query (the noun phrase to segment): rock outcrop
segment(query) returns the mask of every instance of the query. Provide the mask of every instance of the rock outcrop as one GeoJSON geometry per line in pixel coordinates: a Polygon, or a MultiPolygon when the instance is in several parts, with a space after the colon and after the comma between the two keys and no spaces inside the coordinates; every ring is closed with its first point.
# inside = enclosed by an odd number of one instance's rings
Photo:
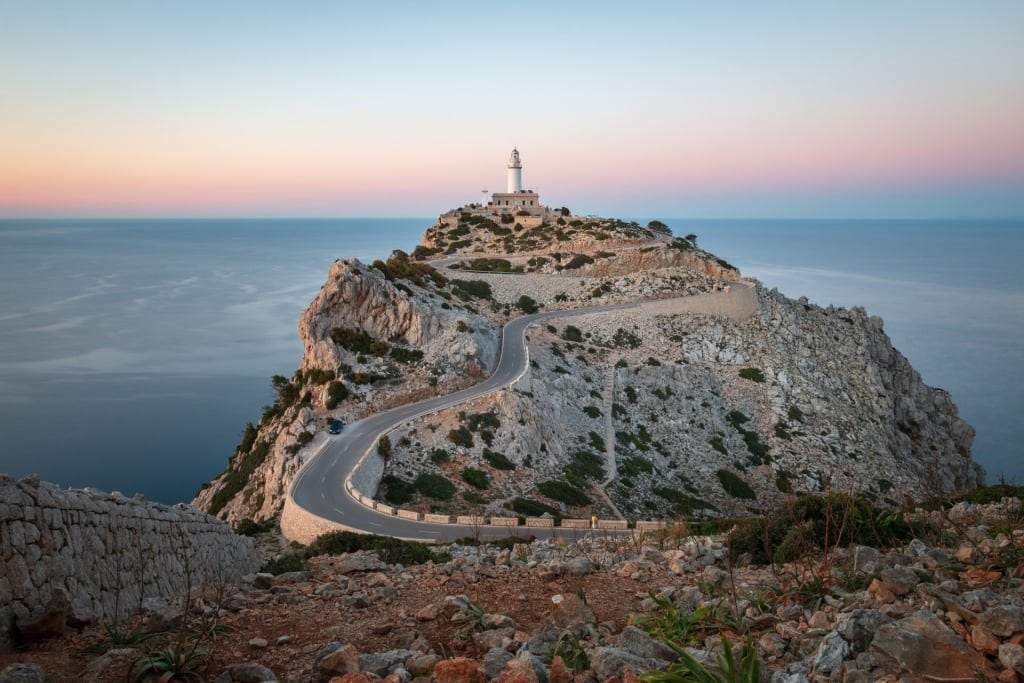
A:
{"type": "Polygon", "coordinates": [[[345,327],[363,330],[373,338],[399,342],[424,351],[426,364],[440,364],[443,373],[486,374],[492,369],[497,356],[497,334],[493,323],[472,313],[443,306],[444,300],[403,283],[400,288],[379,270],[365,265],[354,259],[336,261],[329,271],[326,282],[299,319],[299,334],[305,348],[300,369],[336,368],[344,364],[353,364],[353,355],[333,341],[331,335],[334,328],[345,327]],[[460,320],[473,331],[461,334],[456,328],[460,320]]]}

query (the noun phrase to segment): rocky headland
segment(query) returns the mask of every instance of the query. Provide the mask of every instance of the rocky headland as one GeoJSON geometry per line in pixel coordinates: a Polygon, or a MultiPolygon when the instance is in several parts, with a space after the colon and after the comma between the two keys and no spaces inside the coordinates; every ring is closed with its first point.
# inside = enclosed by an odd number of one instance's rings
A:
{"type": "Polygon", "coordinates": [[[467,209],[444,214],[410,255],[397,250],[386,262],[337,261],[298,325],[306,353],[293,378],[275,378],[279,399],[248,432],[225,472],[199,493],[194,504],[233,523],[267,521],[280,513],[289,484],[309,454],[319,447],[332,420],[349,422],[381,409],[453,391],[479,381],[495,367],[502,323],[525,313],[621,304],[628,307],[549,321],[528,334],[529,370],[513,387],[405,425],[395,432],[379,487],[363,492],[408,509],[455,515],[532,515],[668,520],[740,516],[778,507],[792,494],[848,490],[893,507],[978,486],[984,474],[970,456],[974,429],[960,418],[949,393],[928,386],[886,337],[882,321],[863,310],[826,307],[786,297],[742,276],[726,261],[697,247],[697,236],[677,237],[657,221],[650,226],[550,212],[551,223],[525,229],[467,209]]]}
{"type": "Polygon", "coordinates": [[[973,429],[959,417],[949,393],[928,386],[886,337],[882,321],[861,309],[823,307],[770,290],[656,221],[647,226],[545,209],[542,223],[528,228],[467,206],[442,215],[416,248],[370,264],[339,259],[298,323],[305,354],[293,377],[273,377],[277,398],[246,431],[226,470],[198,493],[193,505],[170,508],[92,491],[63,491],[35,480],[7,481],[0,511],[5,641],[0,643],[0,683],[57,681],[386,682],[607,682],[666,680],[821,681],[1024,681],[1023,532],[1019,487],[982,488],[983,471],[970,457],[973,429]],[[278,521],[296,474],[328,442],[331,425],[474,385],[498,367],[504,323],[537,311],[573,311],[531,326],[525,338],[529,366],[512,385],[392,429],[373,494],[377,500],[418,513],[555,520],[542,540],[520,527],[491,545],[470,533],[458,543],[432,547],[372,536],[333,532],[304,547],[281,536],[278,521]],[[659,520],[661,529],[617,534],[560,526],[557,520],[659,520]],[[748,674],[731,678],[721,654],[733,652],[748,674]]]}

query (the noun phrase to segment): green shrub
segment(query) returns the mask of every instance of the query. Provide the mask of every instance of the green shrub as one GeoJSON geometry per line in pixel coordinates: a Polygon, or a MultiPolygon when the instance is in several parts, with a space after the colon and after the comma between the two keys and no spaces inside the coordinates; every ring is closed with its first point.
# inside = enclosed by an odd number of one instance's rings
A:
{"type": "Polygon", "coordinates": [[[412,498],[416,488],[409,482],[393,475],[389,474],[383,477],[381,482],[384,489],[382,496],[386,503],[398,506],[409,502],[412,498]]]}
{"type": "Polygon", "coordinates": [[[512,510],[521,515],[528,516],[541,516],[547,514],[557,518],[561,514],[557,509],[538,501],[521,497],[516,497],[511,504],[512,510]]]}
{"type": "MultiPolygon", "coordinates": [[[[209,508],[210,514],[215,515],[221,511],[243,488],[256,468],[264,462],[270,451],[270,446],[266,441],[254,442],[248,453],[237,452],[232,459],[224,476],[224,481],[220,489],[212,497],[209,508]]],[[[243,443],[247,440],[243,437],[243,443]]]]}
{"type": "Polygon", "coordinates": [[[567,482],[550,480],[538,483],[538,490],[546,497],[574,506],[590,505],[591,499],[580,489],[567,482]]]}
{"type": "Polygon", "coordinates": [[[527,295],[522,295],[517,302],[517,307],[525,313],[530,314],[536,313],[539,309],[536,301],[527,295]]]}
{"type": "Polygon", "coordinates": [[[260,572],[272,574],[276,576],[285,573],[303,571],[308,568],[308,563],[302,555],[298,554],[285,554],[280,557],[269,560],[261,567],[260,572]]]}
{"type": "Polygon", "coordinates": [[[825,548],[856,544],[886,547],[906,542],[922,532],[922,528],[912,529],[902,514],[879,508],[866,498],[842,493],[832,493],[825,496],[800,495],[791,507],[777,511],[766,517],[753,518],[740,522],[729,536],[728,544],[733,557],[749,553],[755,563],[785,562],[798,559],[808,552],[825,548]]]}
{"type": "Polygon", "coordinates": [[[450,430],[447,437],[453,444],[467,448],[472,448],[474,444],[472,433],[470,431],[467,427],[463,425],[455,429],[450,430]]]}
{"type": "Polygon", "coordinates": [[[297,445],[303,446],[308,444],[314,439],[314,434],[308,431],[303,431],[298,434],[296,438],[297,445]]]}
{"type": "Polygon", "coordinates": [[[335,380],[330,382],[327,389],[327,397],[325,403],[327,409],[333,409],[342,401],[348,397],[349,391],[343,382],[335,380]]]}
{"type": "Polygon", "coordinates": [[[492,410],[484,413],[477,413],[469,415],[465,418],[468,427],[471,432],[475,432],[482,427],[493,429],[498,429],[501,425],[500,418],[492,410]]]}
{"type": "Polygon", "coordinates": [[[715,507],[695,497],[686,494],[676,489],[663,486],[652,489],[652,492],[668,501],[672,504],[672,510],[675,515],[680,517],[693,514],[697,510],[708,508],[712,509],[715,507]]]}
{"type": "Polygon", "coordinates": [[[465,467],[461,473],[461,478],[468,484],[475,488],[483,490],[489,488],[489,478],[486,472],[472,467],[465,467]]]}
{"type": "Polygon", "coordinates": [[[561,335],[562,339],[572,342],[583,342],[583,336],[580,329],[572,325],[567,325],[561,335]]]}
{"type": "Polygon", "coordinates": [[[514,470],[516,466],[514,462],[507,458],[504,454],[497,452],[485,447],[482,452],[482,456],[487,463],[496,469],[501,470],[514,470]]]}
{"type": "Polygon", "coordinates": [[[461,299],[465,301],[472,299],[492,300],[492,291],[489,283],[479,280],[466,280],[452,279],[450,283],[453,293],[461,299]]]}
{"type": "Polygon", "coordinates": [[[622,348],[636,348],[640,346],[642,342],[641,338],[633,332],[627,331],[620,327],[616,331],[612,338],[612,343],[615,347],[622,348]]]}
{"type": "Polygon", "coordinates": [[[724,469],[719,469],[716,474],[724,490],[730,495],[736,498],[751,500],[755,500],[756,496],[755,492],[747,482],[730,470],[724,469]]]}
{"type": "Polygon", "coordinates": [[[568,481],[575,486],[581,488],[586,487],[588,480],[599,481],[605,477],[604,458],[585,450],[577,450],[573,455],[571,460],[563,469],[568,481]]]}
{"type": "Polygon", "coordinates": [[[594,259],[588,255],[584,254],[576,254],[564,267],[567,269],[577,269],[584,265],[594,263],[594,259]]]}
{"type": "Polygon", "coordinates": [[[487,498],[477,491],[469,490],[461,494],[464,501],[472,505],[486,505],[489,501],[487,498]]]}
{"type": "Polygon", "coordinates": [[[421,473],[413,483],[415,490],[422,495],[436,500],[447,501],[452,499],[456,490],[455,486],[446,478],[443,475],[431,473],[421,473]]]}
{"type": "Polygon", "coordinates": [[[430,454],[430,461],[436,464],[441,464],[450,461],[450,454],[447,450],[439,448],[434,448],[430,454]]]}
{"type": "Polygon", "coordinates": [[[631,456],[624,459],[618,471],[621,476],[633,478],[643,473],[650,473],[654,471],[654,466],[651,462],[644,458],[636,456],[631,456]]]}
{"type": "Polygon", "coordinates": [[[333,370],[315,369],[309,369],[303,373],[302,371],[296,373],[298,379],[304,384],[313,384],[318,385],[326,383],[336,379],[336,374],[333,370]]]}
{"type": "Polygon", "coordinates": [[[604,438],[600,435],[593,431],[589,432],[590,443],[592,447],[596,450],[603,452],[606,450],[606,444],[604,438]]]}
{"type": "Polygon", "coordinates": [[[340,326],[332,329],[331,338],[338,345],[354,354],[384,355],[388,350],[387,344],[372,337],[364,330],[340,326]]]}
{"type": "Polygon", "coordinates": [[[408,349],[400,347],[393,347],[390,352],[390,357],[399,362],[405,364],[409,364],[418,362],[422,360],[424,355],[423,351],[416,349],[408,349]]]}
{"type": "Polygon", "coordinates": [[[404,540],[396,538],[343,531],[336,531],[322,535],[313,541],[307,548],[305,554],[307,558],[323,555],[337,555],[361,551],[374,552],[385,562],[391,564],[420,564],[430,561],[438,561],[444,558],[434,553],[428,544],[404,540]]]}
{"type": "Polygon", "coordinates": [[[592,406],[588,405],[583,408],[583,412],[591,418],[595,419],[601,416],[602,412],[596,406],[592,406]]]}
{"type": "Polygon", "coordinates": [[[759,383],[762,383],[766,380],[761,369],[751,367],[740,369],[739,374],[740,377],[759,383]]]}

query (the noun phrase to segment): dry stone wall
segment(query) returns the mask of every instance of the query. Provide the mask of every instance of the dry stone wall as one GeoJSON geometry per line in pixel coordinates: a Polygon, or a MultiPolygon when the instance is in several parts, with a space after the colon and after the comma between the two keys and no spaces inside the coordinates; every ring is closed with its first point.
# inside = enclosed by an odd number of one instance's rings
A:
{"type": "Polygon", "coordinates": [[[189,587],[229,584],[259,568],[261,559],[251,539],[234,534],[224,522],[187,505],[167,506],[92,490],[65,490],[34,477],[19,481],[0,474],[0,616],[0,643],[10,639],[12,626],[30,622],[45,613],[55,603],[66,604],[69,619],[79,621],[101,621],[128,614],[146,601],[179,595],[189,587]]]}

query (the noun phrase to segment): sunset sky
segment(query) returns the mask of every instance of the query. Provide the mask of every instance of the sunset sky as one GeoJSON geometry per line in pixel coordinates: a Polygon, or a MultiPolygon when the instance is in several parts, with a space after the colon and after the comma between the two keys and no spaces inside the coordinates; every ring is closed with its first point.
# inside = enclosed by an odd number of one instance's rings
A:
{"type": "Polygon", "coordinates": [[[712,2],[264,2],[253,0],[0,0],[0,216],[430,216],[505,187],[505,164],[513,145],[522,152],[524,184],[549,204],[602,215],[684,217],[1024,217],[1024,1],[712,2]]]}

